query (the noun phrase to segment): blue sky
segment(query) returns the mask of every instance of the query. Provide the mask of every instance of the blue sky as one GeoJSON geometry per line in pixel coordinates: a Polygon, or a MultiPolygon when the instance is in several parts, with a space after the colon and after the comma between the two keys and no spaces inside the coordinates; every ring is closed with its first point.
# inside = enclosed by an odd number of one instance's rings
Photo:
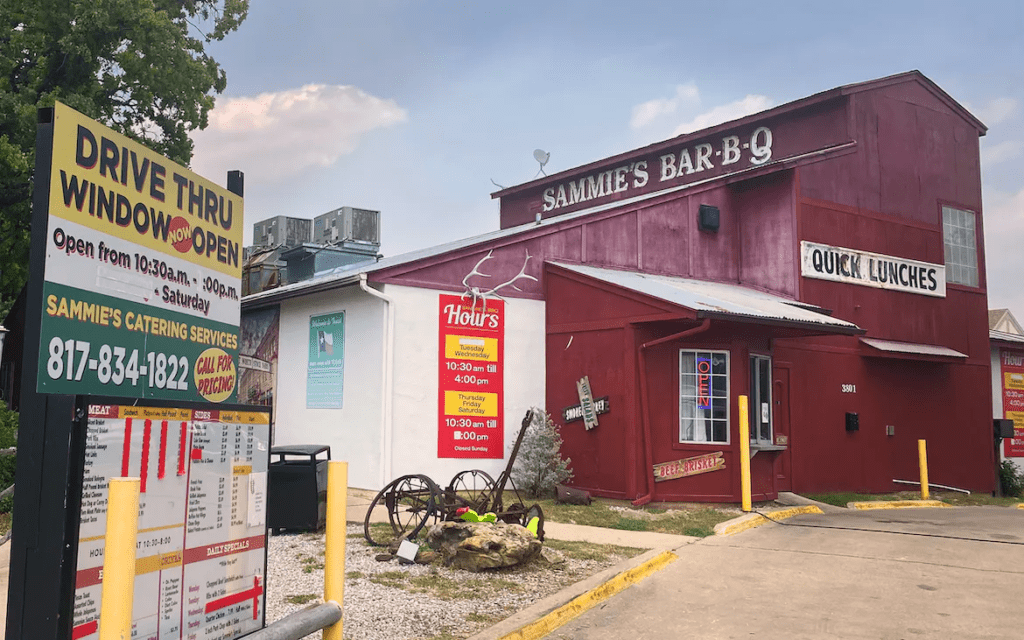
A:
{"type": "Polygon", "coordinates": [[[809,2],[497,2],[296,0],[286,3],[254,0],[240,31],[208,48],[228,74],[228,89],[218,100],[208,130],[197,134],[193,169],[221,183],[228,169],[241,169],[246,175],[246,242],[250,242],[253,222],[278,214],[309,218],[344,205],[382,210],[382,253],[392,255],[497,229],[498,207],[490,192],[532,179],[539,169],[532,152],[539,147],[551,153],[548,174],[839,86],[918,68],[990,127],[981,144],[990,307],[1008,307],[1024,321],[1024,119],[1024,2],[809,2]]]}

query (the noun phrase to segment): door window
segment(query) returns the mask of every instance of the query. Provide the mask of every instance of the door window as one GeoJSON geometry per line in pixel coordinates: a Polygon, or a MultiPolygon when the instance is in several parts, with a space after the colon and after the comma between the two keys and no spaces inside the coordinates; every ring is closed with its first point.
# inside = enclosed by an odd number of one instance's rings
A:
{"type": "Polygon", "coordinates": [[[771,360],[768,356],[752,355],[750,359],[750,398],[749,402],[750,420],[750,439],[753,444],[766,445],[773,445],[772,420],[771,384],[771,360]]]}

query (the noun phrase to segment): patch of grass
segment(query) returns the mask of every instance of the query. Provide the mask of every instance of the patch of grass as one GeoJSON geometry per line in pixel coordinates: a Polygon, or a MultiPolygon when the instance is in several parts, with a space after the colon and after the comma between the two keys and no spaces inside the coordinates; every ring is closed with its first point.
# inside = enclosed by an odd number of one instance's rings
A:
{"type": "Polygon", "coordinates": [[[558,551],[570,558],[581,560],[600,561],[612,556],[627,558],[633,557],[645,553],[645,549],[626,547],[604,544],[596,544],[585,542],[565,541],[549,539],[544,542],[545,546],[558,551]]]}
{"type": "Polygon", "coordinates": [[[1021,498],[1007,497],[994,497],[986,493],[980,493],[964,494],[957,492],[941,492],[937,493],[933,493],[932,497],[955,506],[1010,506],[1018,504],[1022,502],[1021,498]]]}
{"type": "MultiPolygon", "coordinates": [[[[804,494],[807,498],[835,506],[846,507],[848,502],[889,501],[920,500],[920,491],[902,491],[901,492],[881,494],[867,494],[851,492],[843,492],[812,494],[804,494]]],[[[987,505],[1008,506],[1022,502],[1022,499],[1007,497],[994,497],[985,493],[977,493],[967,494],[949,491],[930,491],[930,498],[956,506],[983,506],[987,505]]]]}
{"type": "Polygon", "coordinates": [[[620,517],[617,522],[612,524],[611,528],[620,530],[635,531],[648,531],[648,523],[647,521],[630,518],[620,517]]]}
{"type": "Polygon", "coordinates": [[[291,604],[302,605],[318,599],[320,597],[316,594],[307,594],[303,595],[298,595],[286,596],[285,601],[291,604]]]}
{"type": "Polygon", "coordinates": [[[475,599],[483,597],[485,584],[489,589],[504,589],[514,591],[519,591],[523,589],[516,583],[508,580],[496,579],[481,580],[449,577],[440,575],[424,575],[411,578],[410,581],[415,590],[429,593],[435,597],[447,600],[454,600],[475,599]]]}
{"type": "Polygon", "coordinates": [[[324,569],[324,564],[320,559],[309,556],[300,556],[300,560],[304,573],[311,573],[315,570],[319,569],[320,570],[324,569]]]}
{"type": "Polygon", "coordinates": [[[359,571],[350,571],[345,574],[347,579],[358,579],[364,577],[363,573],[359,571]]]}
{"type": "Polygon", "coordinates": [[[713,526],[709,526],[705,524],[701,524],[683,529],[683,535],[695,537],[707,537],[712,536],[715,534],[713,526]]]}
{"type": "Polygon", "coordinates": [[[407,576],[405,572],[399,571],[387,571],[372,575],[368,579],[372,582],[384,586],[400,589],[407,589],[407,585],[406,580],[407,576]]]}
{"type": "Polygon", "coordinates": [[[393,527],[388,523],[370,523],[370,536],[376,541],[383,542],[385,545],[391,542],[395,537],[393,527]]]}
{"type": "Polygon", "coordinates": [[[467,614],[464,619],[468,622],[482,623],[493,624],[505,618],[500,616],[486,615],[473,612],[467,614]]]}
{"type": "Polygon", "coordinates": [[[650,507],[638,510],[650,515],[650,518],[640,518],[623,515],[622,511],[613,509],[606,503],[599,500],[589,505],[577,505],[559,504],[552,500],[540,501],[546,519],[551,521],[634,531],[644,531],[704,537],[713,535],[714,525],[735,518],[736,514],[709,507],[666,508],[660,507],[650,507]]]}
{"type": "Polygon", "coordinates": [[[0,513],[0,536],[4,535],[10,530],[12,521],[12,515],[9,511],[8,513],[0,513]]]}

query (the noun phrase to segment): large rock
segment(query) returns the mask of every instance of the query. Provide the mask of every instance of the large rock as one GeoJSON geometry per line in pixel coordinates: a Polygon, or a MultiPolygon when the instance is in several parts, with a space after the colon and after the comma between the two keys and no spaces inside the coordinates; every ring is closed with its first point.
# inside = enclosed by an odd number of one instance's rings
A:
{"type": "Polygon", "coordinates": [[[492,568],[513,566],[527,561],[539,555],[543,544],[525,528],[517,524],[495,523],[475,523],[455,521],[438,523],[429,530],[426,539],[428,545],[440,553],[446,565],[474,572],[492,568]]]}

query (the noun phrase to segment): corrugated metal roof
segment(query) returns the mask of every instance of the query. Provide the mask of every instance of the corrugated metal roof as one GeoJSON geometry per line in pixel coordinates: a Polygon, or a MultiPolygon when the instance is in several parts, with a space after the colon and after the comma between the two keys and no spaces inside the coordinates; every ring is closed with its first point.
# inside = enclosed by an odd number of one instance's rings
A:
{"type": "Polygon", "coordinates": [[[861,337],[860,341],[872,348],[891,353],[914,354],[930,356],[961,358],[968,358],[967,354],[942,346],[884,340],[875,338],[861,337]]]}
{"type": "Polygon", "coordinates": [[[1002,342],[1020,343],[1024,343],[1024,335],[1013,334],[994,330],[990,330],[990,340],[1002,342]]]}
{"type": "Polygon", "coordinates": [[[593,267],[552,262],[562,268],[598,280],[645,294],[698,312],[700,317],[732,317],[740,319],[780,322],[788,324],[809,325],[841,333],[862,333],[861,329],[855,324],[810,310],[802,303],[737,285],[593,267]]]}

